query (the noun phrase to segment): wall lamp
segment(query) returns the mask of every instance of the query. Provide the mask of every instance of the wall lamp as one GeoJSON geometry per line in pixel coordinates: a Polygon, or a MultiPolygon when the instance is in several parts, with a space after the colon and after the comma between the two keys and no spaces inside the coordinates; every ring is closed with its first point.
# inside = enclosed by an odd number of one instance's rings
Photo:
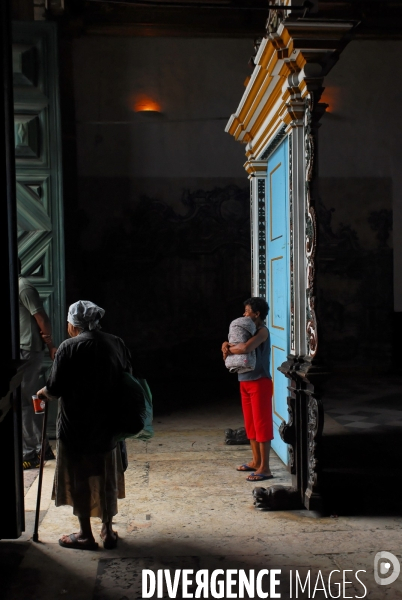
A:
{"type": "Polygon", "coordinates": [[[142,95],[135,100],[133,104],[133,111],[138,114],[144,117],[149,118],[159,118],[164,116],[161,110],[161,105],[156,101],[149,97],[142,95]]]}

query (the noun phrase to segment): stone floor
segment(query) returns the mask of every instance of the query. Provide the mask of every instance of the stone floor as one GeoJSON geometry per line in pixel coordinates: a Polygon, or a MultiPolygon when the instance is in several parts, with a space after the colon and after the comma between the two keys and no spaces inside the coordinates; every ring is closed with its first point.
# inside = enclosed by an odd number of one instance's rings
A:
{"type": "Polygon", "coordinates": [[[343,425],[351,432],[372,432],[392,430],[402,432],[402,383],[401,378],[386,377],[388,378],[362,380],[350,379],[344,379],[342,383],[332,386],[328,386],[329,390],[326,395],[325,404],[326,413],[343,425]]]}
{"type": "MultiPolygon", "coordinates": [[[[249,446],[225,446],[223,432],[226,427],[236,428],[243,425],[238,402],[184,410],[155,419],[155,437],[146,443],[131,440],[128,444],[130,464],[126,473],[127,498],[119,502],[119,513],[115,519],[115,528],[119,533],[119,544],[116,550],[81,551],[63,549],[58,544],[59,535],[77,530],[77,523],[70,507],[56,508],[50,499],[54,469],[54,460],[45,465],[41,510],[40,543],[32,543],[32,535],[37,481],[33,482],[26,494],[26,532],[18,541],[0,541],[0,582],[4,600],[53,600],[61,598],[76,600],[132,600],[142,598],[141,583],[143,569],[169,569],[173,578],[175,569],[244,570],[280,569],[278,592],[281,598],[324,598],[337,597],[345,598],[402,599],[402,576],[392,584],[382,586],[375,583],[373,574],[374,556],[381,551],[389,551],[402,561],[402,519],[398,516],[378,514],[374,516],[365,515],[321,517],[308,511],[260,512],[253,507],[251,491],[255,485],[246,481],[246,475],[235,471],[235,466],[245,462],[250,456],[249,446]],[[303,583],[310,571],[310,592],[295,591],[296,569],[303,583]],[[367,589],[367,593],[356,577],[356,570],[363,570],[357,575],[367,589]],[[333,570],[332,583],[329,591],[328,577],[333,570]],[[339,588],[343,575],[346,582],[339,588]]],[[[261,485],[290,484],[289,476],[280,460],[272,453],[272,468],[275,478],[261,485]]],[[[340,440],[350,438],[351,433],[342,422],[328,417],[325,432],[327,436],[336,435],[340,440]]],[[[100,523],[94,521],[94,530],[99,541],[100,523]]],[[[378,473],[377,484],[387,484],[378,473]]],[[[177,598],[184,597],[179,590],[177,598]]],[[[169,597],[165,589],[163,598],[169,597]]]]}

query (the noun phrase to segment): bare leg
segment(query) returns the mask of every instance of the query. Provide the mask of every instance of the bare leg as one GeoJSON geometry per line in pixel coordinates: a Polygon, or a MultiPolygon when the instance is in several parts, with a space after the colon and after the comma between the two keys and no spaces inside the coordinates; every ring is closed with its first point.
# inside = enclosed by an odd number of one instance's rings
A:
{"type": "MultiPolygon", "coordinates": [[[[254,440],[250,439],[250,443],[253,457],[251,461],[247,463],[246,463],[248,468],[256,470],[259,469],[261,462],[260,448],[260,444],[254,440]]],[[[249,470],[247,469],[241,469],[241,467],[238,467],[238,470],[249,470]]]]}
{"type": "MultiPolygon", "coordinates": [[[[258,469],[256,469],[255,473],[251,474],[247,479],[250,481],[254,481],[254,476],[262,475],[266,476],[270,476],[272,475],[269,464],[269,457],[271,445],[271,441],[266,442],[254,442],[258,447],[259,457],[260,455],[260,461],[258,469]]],[[[258,477],[256,477],[255,481],[258,481],[258,477]]]]}
{"type": "Polygon", "coordinates": [[[113,530],[112,525],[112,521],[108,521],[110,522],[106,522],[102,523],[101,536],[102,541],[107,544],[106,545],[105,547],[107,547],[111,548],[115,547],[117,540],[117,533],[113,530]]]}
{"type": "Polygon", "coordinates": [[[259,452],[261,459],[260,465],[256,472],[257,474],[271,475],[271,472],[269,464],[271,441],[266,442],[261,442],[257,443],[259,447],[259,452]]]}
{"type": "Polygon", "coordinates": [[[107,539],[114,540],[116,539],[116,533],[113,531],[112,526],[112,521],[108,521],[110,522],[106,522],[102,523],[101,536],[103,540],[107,539]]]}
{"type": "Polygon", "coordinates": [[[87,539],[94,542],[94,538],[91,527],[90,518],[84,518],[78,517],[80,525],[80,530],[81,536],[77,536],[84,538],[82,539],[87,539]]]}
{"type": "Polygon", "coordinates": [[[256,470],[260,468],[261,462],[260,444],[254,440],[250,440],[250,443],[252,451],[253,456],[252,465],[249,466],[251,466],[256,469],[256,470]]]}

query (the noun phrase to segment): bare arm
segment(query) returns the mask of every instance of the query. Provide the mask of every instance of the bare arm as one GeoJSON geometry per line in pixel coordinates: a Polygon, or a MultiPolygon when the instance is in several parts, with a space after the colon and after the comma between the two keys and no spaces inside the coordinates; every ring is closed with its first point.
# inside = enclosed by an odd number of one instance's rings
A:
{"type": "Polygon", "coordinates": [[[56,353],[57,349],[54,345],[52,338],[52,329],[50,320],[46,312],[42,309],[33,315],[37,323],[41,333],[42,338],[49,349],[49,353],[52,360],[53,360],[56,353]]]}
{"type": "Polygon", "coordinates": [[[37,391],[37,393],[38,397],[44,400],[55,400],[58,398],[55,396],[51,395],[48,391],[46,386],[37,391]]]}
{"type": "Polygon", "coordinates": [[[223,354],[223,360],[225,360],[230,353],[230,345],[228,341],[225,341],[222,345],[221,350],[223,354]]]}
{"type": "Polygon", "coordinates": [[[245,343],[231,344],[229,346],[229,354],[246,354],[256,349],[260,345],[267,340],[268,336],[268,330],[263,326],[258,332],[245,343]]]}

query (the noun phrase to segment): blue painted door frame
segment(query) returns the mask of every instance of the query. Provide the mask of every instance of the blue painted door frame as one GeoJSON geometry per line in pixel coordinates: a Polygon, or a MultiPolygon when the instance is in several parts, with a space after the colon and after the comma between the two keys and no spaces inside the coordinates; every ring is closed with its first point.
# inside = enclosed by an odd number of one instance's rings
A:
{"type": "Polygon", "coordinates": [[[289,320],[290,305],[289,301],[290,285],[289,226],[288,138],[286,137],[268,159],[266,187],[266,262],[267,300],[270,307],[267,322],[271,338],[271,373],[273,380],[273,409],[274,439],[271,446],[284,463],[288,463],[287,446],[281,439],[279,433],[279,428],[282,422],[287,420],[287,378],[277,370],[280,365],[286,361],[289,350],[289,320]]]}

